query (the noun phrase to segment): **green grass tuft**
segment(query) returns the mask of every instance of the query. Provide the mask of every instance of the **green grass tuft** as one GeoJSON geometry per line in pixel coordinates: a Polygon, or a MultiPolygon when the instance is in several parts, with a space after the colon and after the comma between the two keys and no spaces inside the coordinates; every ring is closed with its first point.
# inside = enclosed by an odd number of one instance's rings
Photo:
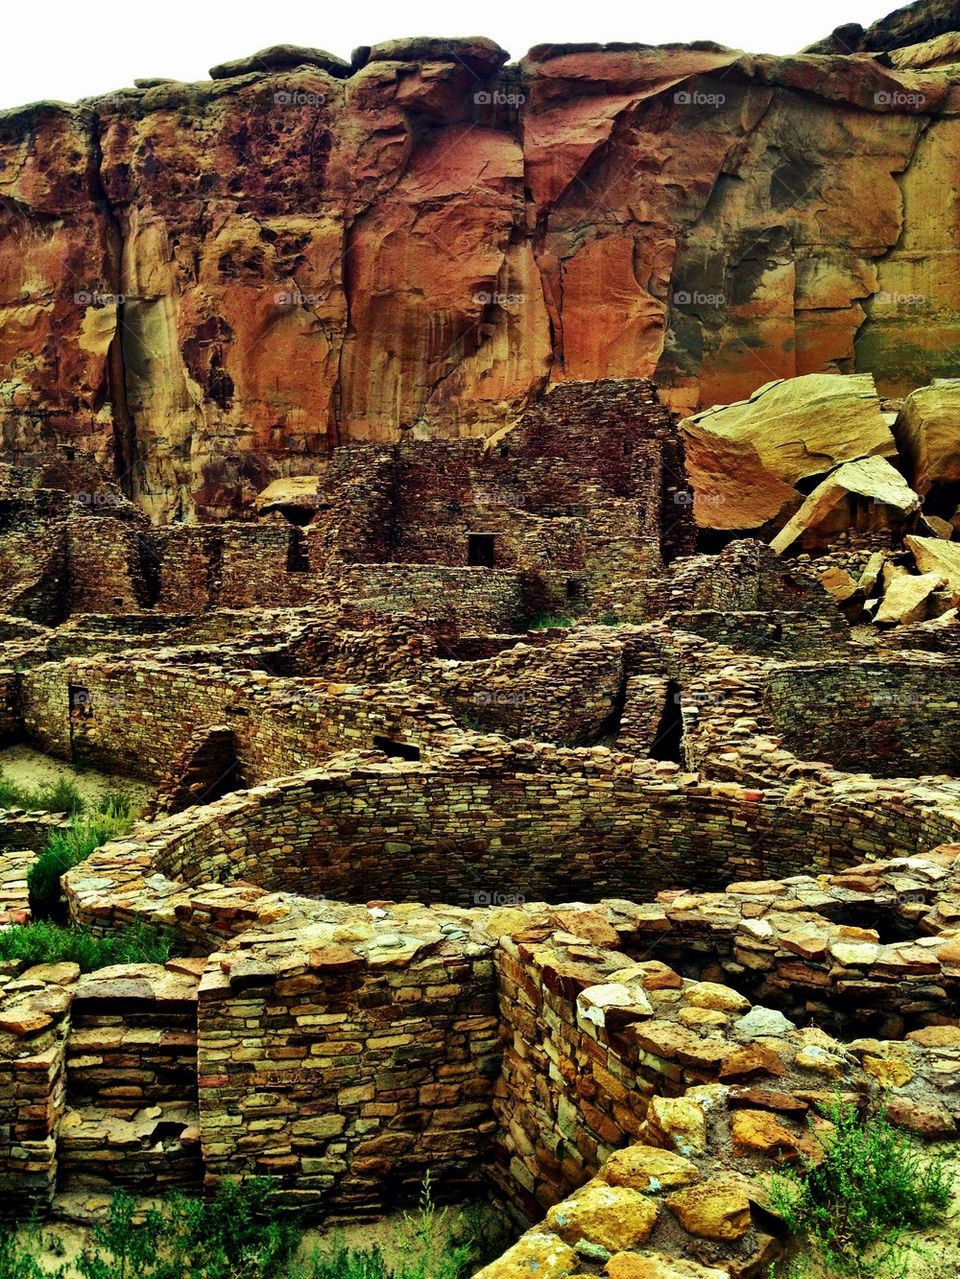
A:
{"type": "Polygon", "coordinates": [[[830,1274],[845,1276],[897,1279],[905,1272],[909,1250],[901,1242],[906,1231],[943,1222],[951,1200],[952,1186],[941,1159],[924,1153],[880,1116],[862,1122],[855,1108],[837,1100],[826,1111],[834,1128],[825,1135],[815,1134],[822,1151],[822,1162],[808,1161],[802,1172],[783,1171],[773,1175],[769,1184],[771,1207],[803,1245],[802,1259],[789,1266],[785,1274],[803,1274],[803,1260],[818,1260],[830,1274]]]}
{"type": "Polygon", "coordinates": [[[67,831],[53,831],[45,848],[28,872],[28,887],[31,909],[35,919],[63,918],[60,879],[65,872],[86,859],[96,849],[109,840],[126,833],[132,823],[129,817],[112,810],[81,817],[75,817],[67,831]]]}
{"type": "MultiPolygon", "coordinates": [[[[34,1259],[38,1251],[38,1235],[28,1227],[15,1233],[0,1226],[0,1279],[68,1279],[157,1279],[462,1279],[493,1257],[484,1245],[493,1242],[483,1226],[475,1236],[474,1223],[461,1214],[446,1214],[435,1208],[427,1176],[417,1212],[405,1216],[398,1240],[399,1263],[391,1266],[378,1248],[348,1248],[339,1234],[306,1259],[295,1256],[304,1232],[298,1217],[279,1213],[272,1198],[273,1182],[265,1178],[225,1182],[209,1201],[173,1193],[146,1211],[125,1192],[114,1193],[105,1219],[93,1227],[90,1242],[71,1266],[45,1273],[34,1259]]],[[[44,1228],[47,1250],[57,1251],[58,1236],[44,1228]]]]}
{"type": "Polygon", "coordinates": [[[486,1245],[490,1243],[479,1217],[468,1218],[465,1214],[445,1214],[433,1201],[431,1177],[428,1173],[424,1181],[417,1212],[404,1215],[397,1241],[397,1251],[401,1259],[393,1268],[389,1265],[379,1248],[359,1249],[347,1247],[341,1235],[335,1233],[330,1243],[314,1253],[302,1279],[462,1279],[493,1258],[486,1245]]]}
{"type": "Polygon", "coordinates": [[[574,618],[568,616],[543,613],[536,616],[530,623],[528,629],[532,631],[544,630],[556,628],[571,628],[576,624],[574,618]]]}
{"type": "Polygon", "coordinates": [[[48,1279],[47,1274],[35,1257],[24,1245],[22,1238],[8,1225],[0,1222],[0,1279],[48,1279]]]}
{"type": "Polygon", "coordinates": [[[0,772],[0,808],[21,808],[31,811],[61,812],[73,815],[79,814],[84,808],[83,798],[75,783],[64,776],[52,783],[46,783],[34,788],[24,786],[11,780],[0,772]]]}
{"type": "Polygon", "coordinates": [[[116,931],[104,937],[94,936],[84,927],[62,927],[49,921],[36,921],[25,925],[17,925],[0,931],[0,961],[18,961],[30,966],[42,963],[74,962],[78,964],[84,973],[118,963],[166,963],[174,949],[172,936],[139,923],[116,931]]]}

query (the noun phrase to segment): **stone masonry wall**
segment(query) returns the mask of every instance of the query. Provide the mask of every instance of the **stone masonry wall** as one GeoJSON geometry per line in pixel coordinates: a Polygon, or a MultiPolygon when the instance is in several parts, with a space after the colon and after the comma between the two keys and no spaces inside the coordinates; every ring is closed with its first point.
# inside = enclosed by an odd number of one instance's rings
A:
{"type": "Polygon", "coordinates": [[[480,1186],[482,1155],[493,1129],[492,1092],[499,1061],[490,948],[444,936],[437,929],[432,944],[388,934],[368,947],[321,941],[308,953],[279,941],[213,958],[200,988],[199,1080],[207,1186],[212,1189],[221,1178],[245,1173],[275,1176],[291,1205],[358,1214],[378,1214],[394,1203],[412,1201],[425,1174],[431,1170],[444,1198],[456,1198],[480,1186]]]}
{"type": "MultiPolygon", "coordinates": [[[[704,889],[738,879],[841,867],[868,854],[911,854],[956,835],[960,822],[945,815],[934,827],[923,806],[873,803],[866,794],[809,804],[799,797],[770,796],[729,783],[700,783],[671,766],[613,756],[608,751],[507,750],[497,738],[472,740],[419,764],[340,755],[323,768],[208,805],[201,813],[155,823],[148,836],[115,844],[121,861],[136,850],[130,891],[85,890],[83,871],[66,877],[75,918],[108,927],[110,918],[161,918],[172,924],[192,916],[191,888],[240,881],[267,889],[357,901],[379,896],[465,903],[492,892],[553,901],[572,896],[647,896],[667,886],[696,883],[704,889]],[[144,876],[166,876],[158,896],[144,890],[144,876]],[[170,917],[171,901],[177,900],[176,921],[170,917]]],[[[90,864],[107,866],[114,856],[108,843],[90,864]]]]}
{"type": "Polygon", "coordinates": [[[70,997],[58,987],[8,999],[0,1010],[0,1212],[26,1218],[34,1209],[45,1210],[52,1200],[56,1184],[57,1166],[56,1132],[64,1109],[65,1087],[64,1052],[70,997]]]}
{"type": "Polygon", "coordinates": [[[375,735],[419,745],[456,730],[455,719],[432,700],[414,690],[382,686],[374,702],[360,685],[332,684],[326,680],[277,679],[257,671],[227,670],[214,666],[174,665],[147,659],[130,658],[118,660],[68,660],[61,664],[45,664],[21,676],[28,740],[66,759],[130,776],[159,780],[182,754],[196,729],[228,721],[233,729],[243,778],[247,785],[315,765],[348,745],[372,749],[375,735]],[[73,708],[69,707],[68,688],[76,689],[73,708]]]}
{"type": "Polygon", "coordinates": [[[341,565],[325,585],[325,593],[332,599],[341,599],[388,613],[398,612],[431,617],[455,616],[463,630],[515,631],[525,623],[531,610],[527,602],[524,576],[520,572],[482,568],[452,568],[430,565],[341,565]]]}
{"type": "Polygon", "coordinates": [[[846,770],[886,777],[960,773],[960,664],[944,659],[934,667],[919,659],[909,662],[887,657],[880,661],[863,661],[853,664],[846,660],[781,666],[768,683],[764,704],[782,734],[785,747],[806,760],[821,759],[846,770]]]}

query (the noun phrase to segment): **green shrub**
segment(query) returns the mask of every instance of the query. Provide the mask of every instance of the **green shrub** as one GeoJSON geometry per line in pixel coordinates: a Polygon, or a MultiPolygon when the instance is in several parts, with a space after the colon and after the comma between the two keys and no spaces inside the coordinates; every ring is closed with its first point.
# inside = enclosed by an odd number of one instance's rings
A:
{"type": "MultiPolygon", "coordinates": [[[[463,1279],[491,1257],[487,1245],[494,1244],[490,1232],[495,1215],[478,1218],[475,1212],[442,1212],[434,1206],[429,1175],[425,1180],[418,1211],[405,1215],[396,1243],[400,1261],[391,1266],[378,1248],[348,1248],[339,1232],[304,1263],[293,1258],[303,1233],[298,1219],[279,1215],[270,1208],[272,1182],[266,1178],[224,1183],[211,1201],[172,1193],[158,1205],[144,1210],[125,1192],[114,1193],[105,1218],[92,1228],[90,1242],[72,1265],[47,1276],[34,1260],[29,1232],[0,1234],[0,1279],[90,1279],[463,1279]]],[[[56,1252],[57,1236],[45,1232],[48,1249],[56,1252]]],[[[501,1252],[508,1241],[499,1239],[494,1246],[501,1252]]]]}
{"type": "Polygon", "coordinates": [[[0,1225],[0,1279],[50,1279],[32,1254],[25,1247],[22,1237],[7,1227],[0,1225]]]}
{"type": "Polygon", "coordinates": [[[459,1213],[443,1213],[433,1202],[431,1177],[426,1174],[417,1213],[405,1214],[396,1239],[399,1261],[391,1268],[378,1248],[364,1249],[348,1249],[341,1234],[335,1233],[326,1247],[313,1253],[307,1279],[464,1279],[481,1260],[479,1244],[471,1224],[459,1213]]]}
{"type": "Polygon", "coordinates": [[[341,1232],[334,1232],[330,1240],[324,1247],[314,1253],[306,1273],[310,1279],[391,1279],[391,1271],[380,1249],[375,1246],[369,1249],[350,1248],[346,1244],[341,1232]]]}
{"type": "Polygon", "coordinates": [[[560,615],[553,615],[545,613],[541,613],[534,618],[529,625],[528,629],[533,631],[557,628],[569,628],[575,626],[575,621],[572,617],[560,615]]]}
{"type": "Polygon", "coordinates": [[[130,818],[133,812],[133,799],[129,792],[121,790],[110,790],[103,793],[100,797],[97,804],[97,812],[111,817],[130,818]]]}
{"type": "Polygon", "coordinates": [[[172,1194],[160,1205],[138,1216],[136,1201],[121,1191],[113,1196],[106,1220],[93,1228],[91,1248],[83,1251],[74,1265],[80,1279],[264,1279],[281,1274],[301,1235],[297,1222],[266,1215],[271,1183],[266,1179],[254,1179],[241,1183],[225,1183],[211,1201],[172,1194]]]}
{"type": "Polygon", "coordinates": [[[941,1160],[921,1153],[914,1144],[881,1117],[861,1122],[856,1109],[837,1100],[826,1111],[834,1129],[816,1139],[821,1147],[822,1162],[807,1161],[802,1173],[787,1170],[772,1176],[769,1187],[772,1209],[804,1243],[804,1257],[819,1260],[830,1274],[858,1276],[902,1275],[907,1261],[901,1237],[907,1230],[942,1222],[951,1199],[951,1185],[941,1160]]]}
{"type": "Polygon", "coordinates": [[[394,1272],[394,1279],[462,1279],[474,1259],[475,1251],[472,1242],[454,1242],[456,1218],[452,1221],[433,1203],[431,1175],[426,1173],[416,1214],[404,1214],[403,1225],[399,1233],[398,1248],[401,1259],[394,1272]]]}
{"type": "Polygon", "coordinates": [[[126,833],[131,823],[129,817],[111,812],[103,812],[84,817],[76,816],[67,830],[53,832],[45,848],[28,872],[28,886],[31,909],[35,917],[41,919],[62,917],[60,878],[65,872],[86,859],[94,850],[110,839],[126,833]]]}
{"type": "Polygon", "coordinates": [[[598,620],[599,624],[607,626],[618,626],[622,624],[622,619],[615,612],[609,611],[605,611],[599,615],[598,620]]]}
{"type": "Polygon", "coordinates": [[[25,925],[17,925],[0,931],[0,960],[16,960],[32,966],[41,963],[75,962],[85,973],[117,963],[164,963],[170,958],[173,948],[172,936],[147,927],[141,923],[117,931],[104,937],[96,937],[83,927],[62,927],[50,921],[35,921],[25,925]]]}
{"type": "Polygon", "coordinates": [[[72,816],[80,813],[84,807],[84,801],[75,783],[64,776],[52,783],[45,783],[35,788],[26,787],[0,774],[0,808],[23,808],[30,811],[64,812],[72,816]]]}

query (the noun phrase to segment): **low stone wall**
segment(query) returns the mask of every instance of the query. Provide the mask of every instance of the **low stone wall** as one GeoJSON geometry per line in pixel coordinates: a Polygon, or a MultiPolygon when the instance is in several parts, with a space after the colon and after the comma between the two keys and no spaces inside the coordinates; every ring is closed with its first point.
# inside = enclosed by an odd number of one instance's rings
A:
{"type": "Polygon", "coordinates": [[[110,1194],[118,1185],[145,1195],[169,1189],[198,1190],[203,1181],[197,1091],[197,986],[203,962],[175,961],[167,968],[150,964],[108,968],[79,978],[72,988],[71,1020],[66,1042],[66,1107],[59,1131],[59,1192],[99,1190],[110,1194]]]}
{"type": "Polygon", "coordinates": [[[316,679],[274,678],[260,671],[224,670],[207,664],[206,653],[199,653],[200,665],[185,665],[182,649],[175,663],[146,658],[80,660],[41,666],[21,676],[27,736],[36,746],[84,765],[153,781],[161,779],[184,753],[196,729],[226,722],[233,728],[242,779],[248,784],[297,771],[320,762],[350,745],[372,748],[375,736],[425,746],[433,740],[443,740],[458,729],[455,719],[425,695],[407,687],[380,686],[374,699],[363,686],[316,679]]]}
{"type": "MultiPolygon", "coordinates": [[[[872,963],[880,981],[887,980],[887,1009],[892,1012],[946,974],[952,992],[905,1041],[861,1038],[850,1045],[815,1026],[802,1029],[772,1007],[757,1006],[724,980],[690,980],[659,957],[670,954],[670,942],[689,961],[698,957],[698,928],[709,930],[719,918],[724,902],[690,896],[662,914],[623,902],[553,914],[560,931],[534,926],[502,938],[497,962],[504,1052],[501,1087],[497,1091],[498,1142],[491,1173],[503,1192],[534,1219],[637,1140],[678,1150],[684,1157],[729,1150],[729,1139],[712,1144],[707,1139],[709,1116],[723,1103],[804,1117],[813,1100],[828,1101],[832,1089],[866,1093],[885,1088],[890,1117],[917,1132],[952,1138],[958,1129],[959,1102],[940,1090],[941,1072],[960,1059],[956,976],[960,976],[960,946],[953,940],[926,939],[929,945],[879,948],[861,929],[825,929],[818,936],[833,958],[821,968],[850,999],[872,963]],[[806,1105],[793,1104],[783,1095],[792,1091],[806,1105]]],[[[816,932],[798,910],[788,885],[766,886],[780,898],[767,917],[749,909],[752,898],[762,899],[765,885],[733,886],[728,909],[742,911],[740,932],[748,941],[766,936],[784,969],[796,952],[778,949],[774,921],[796,918],[796,928],[782,930],[779,946],[789,947],[805,925],[809,941],[816,932]]],[[[909,867],[893,862],[885,869],[892,881],[944,872],[953,905],[955,851],[909,867]]],[[[734,1120],[734,1153],[780,1153],[734,1120]]],[[[794,1129],[794,1157],[803,1149],[803,1128],[794,1129]]]]}
{"type": "Polygon", "coordinates": [[[132,907],[148,918],[176,892],[188,900],[193,889],[241,879],[266,889],[360,901],[375,896],[470,903],[488,893],[515,894],[528,900],[556,900],[580,895],[649,896],[672,883],[719,887],[730,879],[835,869],[888,850],[910,855],[925,846],[922,809],[832,797],[822,804],[719,782],[705,783],[671,765],[637,760],[606,751],[511,747],[498,738],[467,737],[451,749],[416,764],[342,755],[321,768],[158,822],[139,839],[108,846],[64,881],[77,919],[121,917],[132,907]],[[139,877],[159,872],[170,886],[130,898],[117,883],[88,897],[88,870],[114,861],[136,867],[139,877]]]}
{"type": "Polygon", "coordinates": [[[0,991],[0,1214],[22,1219],[48,1208],[55,1192],[57,1173],[57,1133],[65,1102],[64,1048],[69,1019],[70,996],[59,986],[26,982],[22,987],[0,991]]]}
{"type": "Polygon", "coordinates": [[[928,1138],[952,1137],[955,1120],[937,1098],[941,1073],[956,1068],[960,1031],[950,1026],[940,1035],[893,1044],[861,1039],[852,1051],[815,1028],[800,1032],[774,1024],[765,1009],[739,1015],[728,988],[710,983],[677,983],[668,970],[651,971],[638,964],[624,982],[588,985],[590,964],[580,964],[562,1011],[577,1021],[559,1021],[560,1055],[550,1061],[556,1107],[540,1109],[524,1148],[539,1142],[543,1155],[536,1224],[499,1258],[478,1273],[482,1279],[516,1279],[516,1275],[600,1275],[618,1279],[752,1279],[773,1273],[790,1233],[768,1196],[771,1173],[818,1160],[834,1126],[828,1114],[839,1096],[863,1118],[880,1113],[928,1138]],[[614,1087],[634,1074],[635,1064],[661,1078],[634,1141],[605,1153],[593,1176],[555,1201],[549,1179],[553,1168],[568,1157],[570,1098],[606,1091],[608,1071],[615,1066],[614,1087]],[[606,1052],[604,1027],[616,1025],[619,1052],[606,1052]],[[691,1035],[690,1025],[710,1028],[691,1035]],[[709,1075],[711,1082],[688,1082],[709,1075]]]}
{"type": "Polygon", "coordinates": [[[561,628],[548,632],[548,642],[534,646],[523,641],[495,655],[440,670],[436,683],[439,696],[450,705],[465,724],[487,728],[504,735],[578,746],[596,740],[604,731],[611,732],[619,713],[625,679],[623,646],[612,628],[594,627],[567,631],[561,628]]]}
{"type": "Polygon", "coordinates": [[[321,592],[321,597],[345,601],[389,614],[399,612],[415,616],[454,617],[463,630],[509,631],[523,628],[535,608],[529,601],[525,575],[519,571],[482,568],[453,568],[436,565],[406,564],[340,564],[333,570],[321,592]]]}
{"type": "Polygon", "coordinates": [[[314,947],[305,953],[301,941],[243,943],[243,949],[211,958],[200,987],[199,1079],[207,1185],[238,1174],[273,1175],[291,1204],[351,1214],[380,1214],[395,1202],[412,1202],[426,1172],[433,1172],[444,1198],[458,1198],[480,1187],[483,1154],[494,1125],[491,1104],[499,1056],[490,946],[467,941],[465,931],[449,925],[445,934],[436,923],[419,928],[417,937],[386,932],[363,939],[361,929],[317,930],[314,947]]]}
{"type": "Polygon", "coordinates": [[[25,923],[29,921],[30,913],[28,879],[29,871],[38,856],[33,852],[27,850],[0,852],[0,927],[7,924],[25,923]]]}
{"type": "MultiPolygon", "coordinates": [[[[736,1166],[787,1141],[764,1114],[784,1112],[796,1151],[804,1117],[837,1089],[882,1101],[894,1122],[930,1138],[957,1135],[960,1101],[948,1085],[960,1058],[957,846],[925,857],[862,865],[837,875],[731,885],[725,894],[664,893],[658,902],[603,901],[596,906],[507,903],[493,908],[321,902],[284,895],[234,896],[232,914],[237,937],[207,958],[118,967],[82,978],[66,964],[0,976],[0,1113],[18,1118],[0,1122],[0,1166],[23,1204],[47,1205],[59,1169],[59,1188],[199,1184],[201,1165],[208,1190],[224,1177],[258,1173],[274,1177],[283,1202],[319,1212],[371,1216],[413,1199],[428,1167],[442,1193],[456,1199],[490,1177],[521,1211],[539,1216],[637,1140],[697,1159],[707,1149],[708,1125],[726,1115],[736,1166]],[[823,976],[812,1017],[868,993],[901,1039],[837,1041],[819,1027],[801,1029],[774,1007],[754,1006],[739,985],[761,970],[769,980],[762,993],[773,1004],[790,963],[823,976]],[[877,929],[907,924],[917,935],[895,943],[833,917],[854,902],[885,917],[877,929]],[[913,1004],[912,1022],[890,1022],[913,1004]]],[[[104,883],[96,854],[84,873],[104,883]]]]}
{"type": "Polygon", "coordinates": [[[65,815],[45,812],[25,812],[19,809],[0,809],[0,850],[11,854],[31,856],[42,851],[46,846],[52,833],[66,828],[70,823],[65,815]]]}
{"type": "Polygon", "coordinates": [[[960,665],[955,660],[934,658],[916,653],[908,662],[887,655],[881,660],[839,661],[783,664],[770,678],[765,692],[765,706],[783,737],[784,745],[803,759],[822,759],[841,769],[884,777],[960,774],[960,665]]]}

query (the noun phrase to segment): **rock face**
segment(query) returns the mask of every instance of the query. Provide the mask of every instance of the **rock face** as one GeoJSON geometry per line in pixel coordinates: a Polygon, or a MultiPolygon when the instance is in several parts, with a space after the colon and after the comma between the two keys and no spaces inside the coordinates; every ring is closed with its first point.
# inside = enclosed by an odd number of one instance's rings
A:
{"type": "MultiPolygon", "coordinates": [[[[0,414],[4,449],[22,459],[60,445],[95,456],[154,519],[209,519],[245,511],[268,481],[313,470],[336,443],[495,433],[553,381],[653,374],[673,409],[687,413],[752,394],[761,382],[815,372],[874,372],[883,394],[901,394],[951,369],[958,306],[955,173],[960,134],[949,68],[895,71],[867,56],[757,57],[713,45],[536,47],[516,66],[490,40],[404,39],[357,51],[349,67],[321,51],[282,46],[217,67],[211,83],[153,83],[80,105],[40,104],[0,115],[0,414]]],[[[927,38],[914,24],[904,42],[927,38]]]]}
{"type": "Polygon", "coordinates": [[[719,529],[756,529],[778,516],[799,499],[796,483],[859,457],[895,454],[895,441],[883,417],[871,375],[842,377],[812,374],[804,377],[769,383],[743,402],[715,407],[682,422],[688,476],[696,495],[693,512],[700,527],[719,529]]]}

